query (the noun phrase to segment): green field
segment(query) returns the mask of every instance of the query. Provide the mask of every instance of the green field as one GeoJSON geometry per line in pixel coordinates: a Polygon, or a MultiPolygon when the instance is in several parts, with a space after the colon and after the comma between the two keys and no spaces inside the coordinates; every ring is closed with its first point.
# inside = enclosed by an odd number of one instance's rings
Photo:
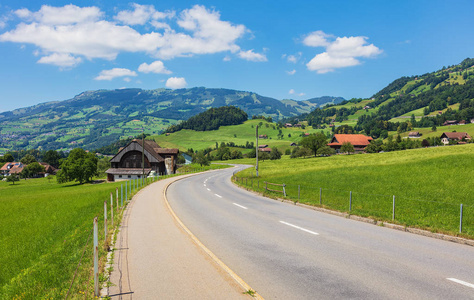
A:
{"type": "Polygon", "coordinates": [[[241,125],[225,126],[221,126],[217,131],[204,131],[182,130],[178,132],[172,133],[168,136],[164,135],[154,136],[151,137],[162,147],[173,148],[178,148],[182,151],[192,148],[195,150],[201,150],[210,147],[215,148],[216,141],[219,145],[222,142],[233,142],[237,145],[245,145],[247,141],[255,144],[256,140],[255,134],[255,128],[261,121],[262,125],[259,129],[259,135],[267,135],[269,139],[259,139],[259,145],[266,144],[270,147],[277,147],[281,152],[290,147],[290,143],[294,142],[298,143],[301,139],[301,134],[306,133],[312,133],[321,132],[321,129],[314,129],[309,126],[305,129],[297,128],[282,128],[283,139],[278,139],[278,130],[275,123],[270,123],[263,120],[250,120],[241,125]]]}
{"type": "MultiPolygon", "coordinates": [[[[392,222],[392,214],[393,194],[396,198],[396,214],[393,222],[409,226],[425,228],[433,231],[457,234],[459,227],[460,204],[464,204],[463,236],[474,238],[474,177],[470,176],[474,168],[474,144],[429,148],[374,154],[342,155],[327,157],[300,159],[289,159],[287,155],[281,160],[260,162],[259,190],[253,167],[242,172],[237,175],[249,178],[247,185],[253,184],[253,188],[263,192],[263,181],[285,184],[288,197],[293,200],[298,200],[298,186],[300,186],[300,202],[319,206],[321,188],[322,196],[322,206],[332,209],[348,212],[350,194],[352,190],[352,209],[350,213],[392,222]]],[[[253,163],[252,159],[234,162],[243,163],[253,163]]],[[[282,194],[272,193],[275,197],[282,194]]]]}
{"type": "MultiPolygon", "coordinates": [[[[93,291],[93,278],[90,273],[93,267],[92,254],[93,247],[91,233],[93,226],[93,220],[96,215],[99,221],[100,270],[103,271],[105,263],[104,230],[104,200],[110,206],[110,192],[114,194],[114,205],[116,210],[115,189],[119,190],[119,204],[121,197],[120,188],[125,182],[86,184],[57,184],[55,179],[40,178],[18,181],[14,185],[0,180],[0,284],[0,299],[64,299],[69,289],[77,266],[84,250],[84,257],[78,271],[69,299],[91,299],[93,291]]],[[[189,165],[178,171],[182,173],[224,168],[228,165],[214,165],[203,167],[196,165],[189,165]]],[[[121,214],[116,211],[114,215],[115,225],[120,224],[121,214]]],[[[108,230],[112,232],[109,210],[108,230]]]]}

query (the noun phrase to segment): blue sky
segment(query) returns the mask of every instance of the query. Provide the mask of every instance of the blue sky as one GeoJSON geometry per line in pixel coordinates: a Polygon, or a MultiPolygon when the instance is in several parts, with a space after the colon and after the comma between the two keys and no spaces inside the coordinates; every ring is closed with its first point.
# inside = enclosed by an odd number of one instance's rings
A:
{"type": "Polygon", "coordinates": [[[0,5],[0,112],[48,101],[65,100],[87,90],[112,89],[128,87],[148,89],[192,87],[199,86],[250,91],[274,98],[302,100],[322,96],[341,96],[347,99],[369,97],[394,80],[402,76],[418,75],[461,62],[465,58],[474,56],[474,1],[403,1],[277,1],[143,1],[139,2],[117,1],[19,1],[3,0],[0,5]]]}

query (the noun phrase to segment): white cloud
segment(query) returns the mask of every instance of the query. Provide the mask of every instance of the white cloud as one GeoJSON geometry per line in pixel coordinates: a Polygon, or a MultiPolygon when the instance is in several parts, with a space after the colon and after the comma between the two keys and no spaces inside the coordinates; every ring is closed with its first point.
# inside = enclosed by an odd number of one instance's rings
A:
{"type": "Polygon", "coordinates": [[[293,55],[289,55],[286,57],[288,62],[295,63],[297,63],[301,58],[302,54],[303,53],[299,52],[298,53],[293,55]]]}
{"type": "Polygon", "coordinates": [[[239,57],[245,60],[256,62],[265,62],[267,61],[267,57],[263,54],[253,52],[253,48],[252,50],[244,51],[240,51],[238,54],[239,57]]]}
{"type": "Polygon", "coordinates": [[[132,80],[128,77],[126,77],[122,79],[126,82],[130,82],[132,80]]]}
{"type": "Polygon", "coordinates": [[[294,89],[290,89],[289,92],[290,95],[295,94],[295,90],[294,89]]]}
{"type": "Polygon", "coordinates": [[[178,89],[186,87],[187,83],[184,77],[170,77],[166,82],[165,86],[172,89],[178,89]]]}
{"type": "MultiPolygon", "coordinates": [[[[22,20],[15,28],[0,35],[0,42],[10,42],[35,45],[45,57],[55,54],[65,57],[86,58],[90,60],[95,58],[113,60],[121,53],[125,52],[132,53],[140,52],[155,58],[167,59],[222,52],[238,53],[241,49],[235,42],[250,31],[243,25],[222,20],[218,11],[208,9],[201,5],[196,5],[189,9],[184,10],[176,16],[174,12],[159,12],[151,5],[132,4],[132,10],[119,11],[115,17],[118,22],[111,22],[98,7],[79,7],[71,4],[61,7],[55,7],[43,5],[39,11],[33,12],[27,9],[19,9],[13,13],[22,20]],[[138,31],[128,25],[150,25],[157,29],[165,29],[162,33],[150,30],[145,26],[138,31]],[[170,23],[173,19],[178,25],[177,30],[171,29],[170,23]]],[[[247,51],[247,56],[252,57],[252,61],[266,61],[265,55],[247,51]]],[[[49,61],[46,57],[43,61],[49,61]]]]}
{"type": "Polygon", "coordinates": [[[98,76],[93,79],[97,80],[111,80],[118,77],[135,76],[137,76],[136,72],[123,68],[112,68],[114,69],[107,70],[103,70],[98,76]]]}
{"type": "Polygon", "coordinates": [[[287,74],[290,75],[294,75],[296,72],[296,70],[294,69],[290,71],[286,71],[287,74]]]}
{"type": "Polygon", "coordinates": [[[98,7],[80,7],[70,4],[63,7],[54,7],[47,5],[42,5],[40,10],[37,12],[32,12],[25,8],[17,10],[14,13],[20,18],[28,20],[33,20],[46,25],[63,25],[96,21],[103,16],[103,14],[98,7]]]}
{"type": "Polygon", "coordinates": [[[113,18],[127,25],[143,25],[151,20],[157,21],[156,20],[174,16],[174,13],[172,12],[163,13],[163,12],[156,11],[153,5],[142,5],[134,3],[132,5],[134,9],[133,11],[127,10],[121,11],[113,18]]]}
{"type": "Polygon", "coordinates": [[[328,35],[321,31],[317,31],[308,35],[303,42],[306,45],[316,47],[325,47],[326,51],[318,54],[306,64],[307,68],[310,70],[321,74],[334,71],[335,69],[359,65],[361,62],[358,58],[362,57],[367,58],[374,57],[384,52],[373,44],[367,44],[367,37],[360,36],[352,37],[338,37],[332,41],[328,40],[334,36],[328,35]]]}
{"type": "Polygon", "coordinates": [[[171,74],[172,72],[167,69],[166,68],[163,63],[162,61],[156,61],[150,64],[143,63],[139,66],[138,71],[144,73],[148,73],[167,74],[171,74]]]}
{"type": "Polygon", "coordinates": [[[226,62],[231,61],[231,57],[227,55],[223,58],[223,62],[224,61],[226,62]]]}
{"type": "Polygon", "coordinates": [[[303,40],[303,44],[307,46],[316,47],[325,47],[329,45],[330,44],[328,40],[326,39],[332,37],[332,36],[327,34],[322,31],[314,31],[305,36],[303,40]]]}
{"type": "Polygon", "coordinates": [[[307,95],[304,93],[300,93],[297,95],[301,97],[307,95]]]}
{"type": "Polygon", "coordinates": [[[45,64],[50,64],[55,65],[61,67],[74,67],[79,64],[82,60],[80,57],[75,57],[71,55],[63,53],[53,53],[52,55],[46,56],[41,57],[38,61],[38,63],[45,64]]]}

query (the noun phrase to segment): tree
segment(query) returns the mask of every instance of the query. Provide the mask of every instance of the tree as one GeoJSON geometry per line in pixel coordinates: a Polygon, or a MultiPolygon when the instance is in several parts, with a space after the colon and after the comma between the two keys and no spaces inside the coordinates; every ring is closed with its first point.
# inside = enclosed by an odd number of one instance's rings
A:
{"type": "Polygon", "coordinates": [[[421,143],[422,147],[429,147],[430,145],[429,141],[425,139],[423,139],[423,141],[421,143]]]}
{"type": "Polygon", "coordinates": [[[19,179],[19,178],[17,174],[9,174],[11,175],[7,176],[7,182],[12,182],[13,186],[15,182],[20,180],[19,179]]]}
{"type": "Polygon", "coordinates": [[[272,148],[270,155],[270,159],[273,160],[280,159],[282,154],[281,153],[277,148],[278,147],[273,147],[275,148],[272,148]]]}
{"type": "Polygon", "coordinates": [[[61,169],[57,175],[57,179],[58,183],[62,183],[70,181],[78,181],[81,185],[85,182],[92,181],[93,176],[97,176],[97,164],[98,160],[95,154],[85,152],[82,148],[77,148],[72,150],[69,154],[68,158],[63,161],[61,165],[61,169]]]}
{"type": "Polygon", "coordinates": [[[436,125],[433,125],[431,129],[434,133],[435,131],[436,133],[437,129],[436,125]]]}
{"type": "Polygon", "coordinates": [[[7,163],[8,162],[14,162],[14,158],[12,154],[10,153],[8,153],[4,155],[3,158],[3,162],[7,163]]]}
{"type": "Polygon", "coordinates": [[[334,154],[337,152],[334,149],[326,145],[322,147],[317,150],[317,154],[321,156],[329,156],[334,154]]]}
{"type": "Polygon", "coordinates": [[[39,173],[44,172],[45,172],[45,168],[37,162],[33,162],[25,167],[22,172],[23,177],[25,178],[32,177],[36,177],[39,173]]]}
{"type": "Polygon", "coordinates": [[[47,150],[42,159],[42,161],[54,167],[54,168],[58,168],[59,166],[59,161],[62,157],[61,156],[57,151],[53,150],[47,150]]]}
{"type": "Polygon", "coordinates": [[[103,158],[98,159],[97,166],[97,171],[100,177],[105,177],[106,175],[106,173],[105,173],[110,167],[110,162],[109,158],[105,157],[101,157],[103,158]]]}
{"type": "Polygon", "coordinates": [[[366,152],[369,153],[377,153],[381,151],[382,149],[383,141],[378,139],[376,140],[372,140],[368,146],[366,148],[366,152]]]}
{"type": "Polygon", "coordinates": [[[201,168],[204,164],[204,166],[208,166],[210,164],[208,160],[201,150],[200,152],[196,153],[193,157],[193,163],[194,163],[200,164],[201,168]]]}
{"type": "Polygon", "coordinates": [[[354,148],[352,144],[349,142],[344,142],[341,147],[341,152],[346,153],[352,153],[354,152],[354,148]]]}
{"type": "Polygon", "coordinates": [[[20,161],[22,164],[27,165],[32,164],[30,163],[36,162],[36,158],[32,155],[30,154],[26,154],[20,161]]]}
{"type": "Polygon", "coordinates": [[[327,139],[325,135],[320,133],[316,133],[303,138],[300,144],[305,148],[309,149],[313,152],[315,157],[317,154],[317,150],[322,147],[326,145],[327,141],[327,139]]]}

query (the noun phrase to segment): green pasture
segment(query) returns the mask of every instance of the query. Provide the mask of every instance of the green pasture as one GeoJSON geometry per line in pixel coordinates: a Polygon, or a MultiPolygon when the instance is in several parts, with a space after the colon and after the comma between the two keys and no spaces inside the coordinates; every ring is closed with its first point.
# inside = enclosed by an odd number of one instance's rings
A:
{"type": "MultiPolygon", "coordinates": [[[[110,193],[113,192],[115,212],[114,217],[115,226],[121,221],[121,210],[117,213],[115,188],[119,190],[119,207],[121,202],[121,186],[123,186],[125,204],[125,182],[86,184],[57,184],[55,179],[40,178],[19,181],[14,184],[0,181],[0,287],[0,299],[64,299],[70,287],[75,272],[84,250],[84,255],[71,291],[70,299],[93,299],[93,279],[91,272],[93,265],[92,257],[93,243],[91,233],[93,226],[93,220],[97,215],[99,222],[100,268],[103,272],[105,266],[104,219],[104,200],[110,209],[110,193]]],[[[213,165],[209,166],[189,165],[179,170],[181,174],[229,167],[225,165],[213,165]]],[[[109,232],[108,243],[112,232],[110,210],[108,210],[109,219],[108,226],[109,232]]],[[[132,197],[137,190],[133,188],[132,197]]],[[[164,175],[161,179],[169,177],[164,175]]]]}
{"type": "Polygon", "coordinates": [[[266,144],[270,147],[277,147],[281,151],[290,148],[290,144],[294,142],[298,143],[301,139],[301,134],[306,133],[312,133],[321,132],[321,129],[314,129],[308,125],[305,129],[297,128],[282,128],[283,139],[278,139],[278,130],[275,123],[270,123],[263,120],[250,120],[241,125],[225,126],[221,126],[219,130],[213,131],[204,131],[182,130],[171,134],[167,136],[164,134],[152,137],[161,147],[174,148],[178,148],[182,151],[192,148],[195,150],[201,150],[210,147],[215,148],[216,142],[220,145],[221,142],[233,142],[237,145],[245,145],[247,141],[255,144],[256,140],[256,131],[255,127],[261,122],[263,126],[259,126],[259,135],[267,135],[269,139],[259,139],[259,145],[266,144]],[[291,137],[288,136],[290,133],[291,137]]]}
{"type": "MultiPolygon", "coordinates": [[[[410,226],[423,228],[438,232],[445,232],[458,235],[459,227],[460,204],[464,204],[463,236],[474,238],[474,177],[470,176],[474,168],[474,144],[428,148],[373,154],[339,155],[327,157],[291,159],[286,155],[280,160],[259,162],[260,170],[259,179],[255,178],[255,169],[251,168],[240,172],[237,176],[248,178],[246,182],[240,183],[264,193],[264,181],[286,185],[286,191],[289,199],[298,200],[298,185],[300,188],[299,202],[319,206],[321,193],[321,206],[331,209],[349,212],[350,192],[352,192],[352,205],[350,213],[410,226]],[[395,220],[392,222],[392,207],[394,194],[396,203],[395,220]]],[[[236,163],[254,164],[254,160],[237,160],[236,163]]],[[[283,194],[271,192],[272,197],[281,196],[283,194]]]]}
{"type": "MultiPolygon", "coordinates": [[[[443,132],[454,132],[452,131],[461,132],[466,132],[472,137],[474,137],[474,124],[470,123],[471,124],[461,125],[441,126],[437,127],[436,131],[432,131],[432,129],[430,128],[415,128],[411,131],[418,131],[422,134],[421,139],[424,139],[430,137],[439,137],[441,136],[443,132]]],[[[401,137],[408,137],[409,132],[405,132],[400,134],[401,137]]],[[[390,135],[396,136],[399,134],[395,132],[390,132],[389,136],[390,135]]]]}

